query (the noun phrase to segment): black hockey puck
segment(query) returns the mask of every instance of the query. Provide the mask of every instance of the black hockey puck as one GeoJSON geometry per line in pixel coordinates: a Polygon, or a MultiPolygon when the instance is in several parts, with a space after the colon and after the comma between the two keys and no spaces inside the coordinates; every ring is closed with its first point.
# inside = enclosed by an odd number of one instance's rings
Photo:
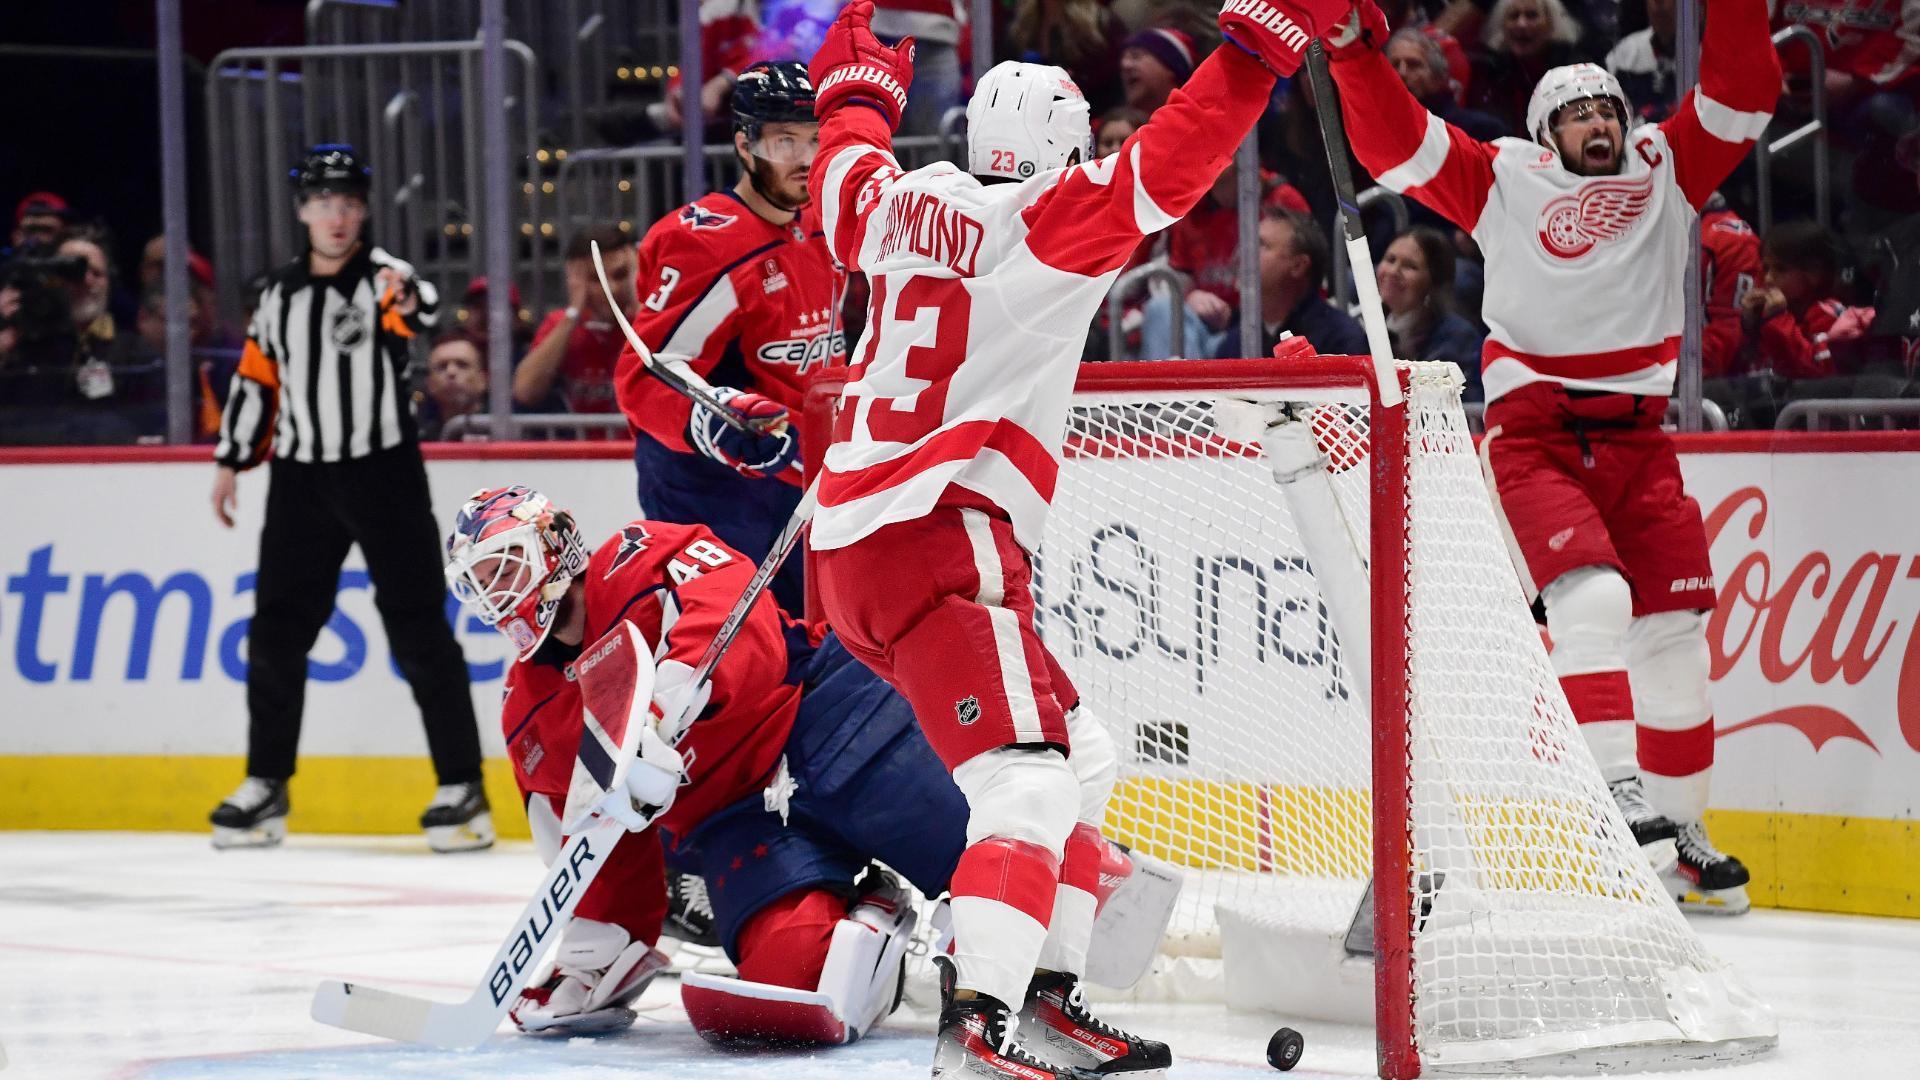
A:
{"type": "Polygon", "coordinates": [[[1289,1027],[1281,1027],[1272,1035],[1267,1050],[1267,1060],[1274,1069],[1282,1071],[1291,1071],[1300,1060],[1304,1050],[1304,1037],[1297,1031],[1289,1027]]]}

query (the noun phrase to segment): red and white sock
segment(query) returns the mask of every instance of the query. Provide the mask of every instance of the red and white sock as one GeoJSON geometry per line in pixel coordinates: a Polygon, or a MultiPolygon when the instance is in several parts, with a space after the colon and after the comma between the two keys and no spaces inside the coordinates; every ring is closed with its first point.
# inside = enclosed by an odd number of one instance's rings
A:
{"type": "Polygon", "coordinates": [[[1106,844],[1097,827],[1084,821],[1076,824],[1067,842],[1056,892],[1052,917],[1037,966],[1045,970],[1071,973],[1077,977],[1085,975],[1087,955],[1098,905],[1099,876],[1106,844]]]}
{"type": "Polygon", "coordinates": [[[1036,843],[991,835],[969,846],[962,854],[950,884],[958,987],[991,996],[1017,1010],[1023,1001],[1054,912],[1060,865],[1049,850],[1036,843]]]}
{"type": "Polygon", "coordinates": [[[1707,806],[1715,746],[1715,732],[1708,690],[1711,660],[1705,637],[1703,616],[1696,612],[1667,612],[1636,618],[1627,635],[1627,655],[1632,678],[1633,709],[1637,720],[1637,759],[1648,800],[1657,811],[1679,823],[1701,820],[1707,806]]]}

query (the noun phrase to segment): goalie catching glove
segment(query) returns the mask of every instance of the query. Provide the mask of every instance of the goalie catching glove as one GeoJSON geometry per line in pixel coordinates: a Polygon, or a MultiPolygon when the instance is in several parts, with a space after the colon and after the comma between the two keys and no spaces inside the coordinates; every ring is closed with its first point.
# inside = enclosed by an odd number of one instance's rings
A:
{"type": "Polygon", "coordinates": [[[1253,56],[1278,77],[1290,77],[1301,65],[1310,42],[1348,13],[1349,0],[1226,0],[1218,15],[1218,24],[1225,38],[1253,56]]]}
{"type": "Polygon", "coordinates": [[[874,5],[870,0],[855,0],[845,6],[828,29],[808,68],[815,91],[815,116],[822,121],[849,100],[871,106],[887,118],[890,130],[897,130],[907,103],[907,91],[913,76],[914,39],[908,36],[896,46],[883,45],[871,32],[870,23],[874,5]]]}
{"type": "Polygon", "coordinates": [[[759,394],[722,386],[713,388],[713,396],[730,412],[749,426],[749,432],[738,431],[703,403],[696,402],[689,417],[688,442],[701,453],[751,479],[774,475],[794,464],[799,454],[799,448],[788,423],[788,409],[759,394]]]}
{"type": "Polygon", "coordinates": [[[554,973],[540,984],[524,989],[508,1013],[521,1032],[573,1035],[622,1030],[632,1025],[637,1014],[627,1006],[640,995],[655,976],[669,967],[671,961],[664,953],[632,939],[628,931],[618,925],[577,917],[567,928],[557,950],[554,973]]]}

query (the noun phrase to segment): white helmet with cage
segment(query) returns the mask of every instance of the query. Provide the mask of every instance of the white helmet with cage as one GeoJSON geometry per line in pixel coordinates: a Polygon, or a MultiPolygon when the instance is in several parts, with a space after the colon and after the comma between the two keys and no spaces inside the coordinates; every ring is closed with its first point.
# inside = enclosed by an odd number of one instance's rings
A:
{"type": "Polygon", "coordinates": [[[1003,60],[982,77],[967,107],[968,170],[977,176],[1022,180],[1069,163],[1078,151],[1078,160],[1087,160],[1091,152],[1091,111],[1083,95],[1065,69],[1055,66],[1003,60]]]}
{"type": "Polygon", "coordinates": [[[1526,115],[1527,132],[1536,141],[1551,149],[1557,148],[1550,129],[1553,117],[1564,106],[1582,100],[1594,98],[1612,98],[1617,104],[1624,129],[1631,114],[1630,103],[1618,81],[1607,69],[1592,63],[1578,63],[1550,69],[1540,80],[1532,92],[1526,115]]]}

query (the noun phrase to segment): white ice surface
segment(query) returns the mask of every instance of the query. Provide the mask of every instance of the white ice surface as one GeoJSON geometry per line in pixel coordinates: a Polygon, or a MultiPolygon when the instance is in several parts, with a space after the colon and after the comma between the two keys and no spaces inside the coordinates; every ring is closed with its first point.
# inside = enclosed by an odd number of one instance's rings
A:
{"type": "MultiPolygon", "coordinates": [[[[0,1039],[9,1060],[2,1080],[22,1078],[314,1078],[359,1077],[642,1078],[777,1077],[781,1080],[872,1080],[926,1076],[932,1017],[901,1012],[860,1045],[807,1054],[725,1054],[709,1048],[688,1030],[670,979],[650,988],[639,1025],[617,1038],[549,1040],[520,1037],[506,1027],[479,1051],[450,1053],[388,1043],[319,1025],[307,1017],[315,982],[334,977],[455,1001],[470,993],[490,952],[538,881],[538,862],[524,844],[473,855],[432,856],[418,839],[293,838],[280,850],[215,853],[204,837],[158,834],[0,833],[0,1039]]],[[[1920,1078],[1920,921],[1756,911],[1744,918],[1693,921],[1714,950],[1737,965],[1781,1018],[1780,1049],[1768,1059],[1716,1073],[1731,1080],[1920,1078]]],[[[1121,1024],[1172,1039],[1176,1080],[1211,1080],[1268,1074],[1263,1048],[1278,1020],[1199,1006],[1113,1006],[1106,1011],[1121,1024]]],[[[1371,1031],[1297,1022],[1308,1042],[1297,1077],[1372,1075],[1371,1031]]]]}

